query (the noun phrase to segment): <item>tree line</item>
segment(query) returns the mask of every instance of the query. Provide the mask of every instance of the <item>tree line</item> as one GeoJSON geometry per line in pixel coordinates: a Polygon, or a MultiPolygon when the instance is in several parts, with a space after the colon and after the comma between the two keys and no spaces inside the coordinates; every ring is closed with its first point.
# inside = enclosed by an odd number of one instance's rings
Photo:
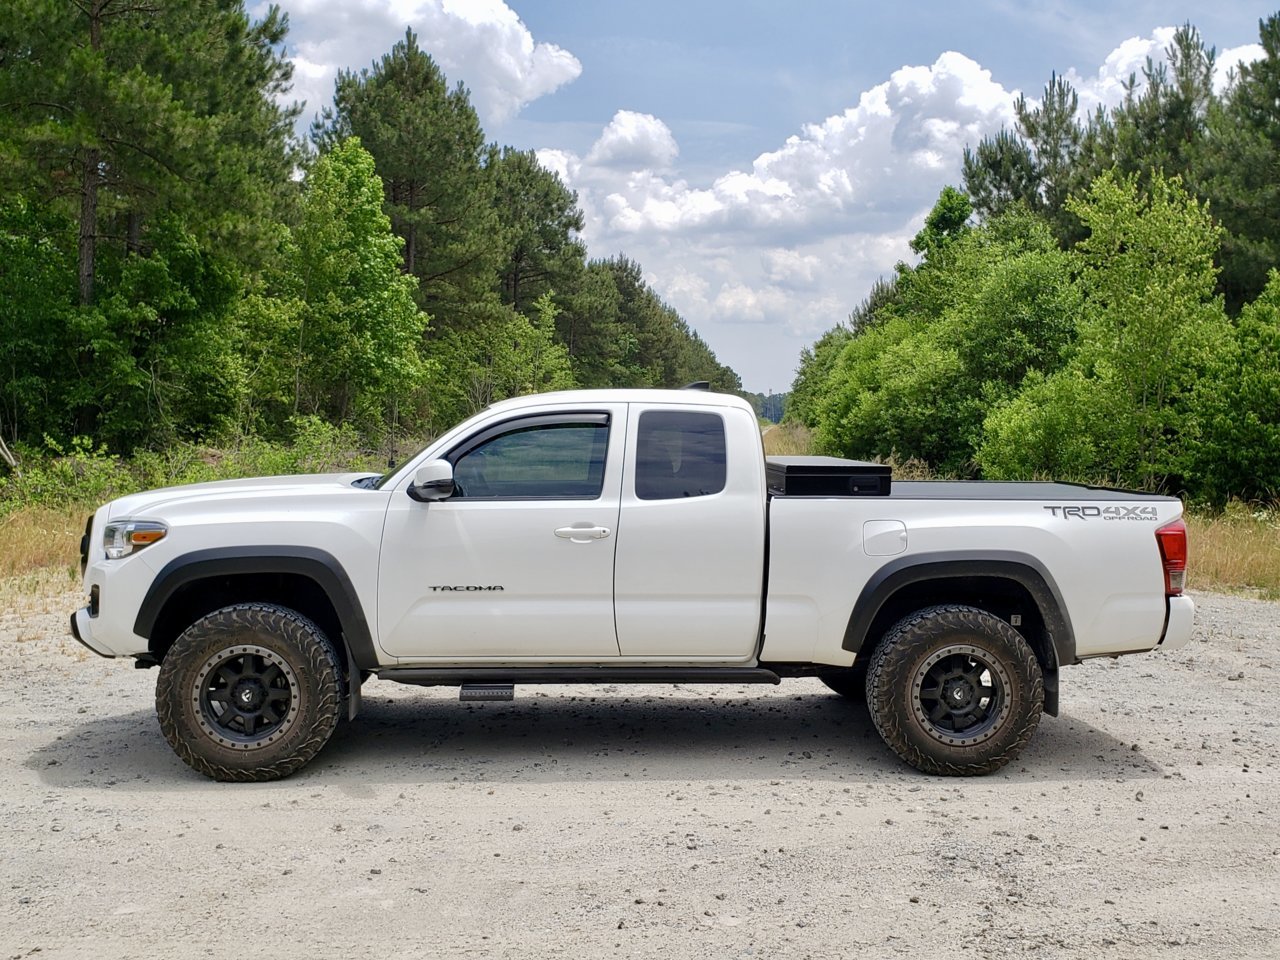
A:
{"type": "Polygon", "coordinates": [[[993,479],[1064,478],[1184,493],[1206,502],[1280,496],[1280,172],[1280,20],[1278,13],[1258,24],[1264,57],[1233,72],[1224,91],[1214,91],[1215,51],[1190,23],[1177,30],[1161,64],[1149,60],[1141,76],[1130,77],[1122,104],[1081,117],[1078,95],[1063,77],[1052,76],[1039,103],[1017,100],[1015,124],[963,153],[963,190],[946,187],[911,245],[920,262],[900,265],[848,317],[804,352],[788,402],[788,417],[810,426],[824,452],[861,457],[916,458],[942,474],[993,479]]]}
{"type": "Polygon", "coordinates": [[[286,106],[292,67],[283,54],[288,18],[276,5],[254,20],[241,0],[12,0],[0,9],[0,438],[10,450],[54,448],[85,436],[115,452],[244,436],[287,440],[301,418],[356,425],[371,447],[436,431],[497,399],[528,391],[566,387],[673,386],[704,379],[720,390],[739,391],[741,381],[647,284],[640,265],[624,256],[587,259],[577,198],[534,154],[488,143],[465,87],[450,83],[412,31],[368,68],[342,72],[307,141],[293,135],[301,106],[286,106]]]}

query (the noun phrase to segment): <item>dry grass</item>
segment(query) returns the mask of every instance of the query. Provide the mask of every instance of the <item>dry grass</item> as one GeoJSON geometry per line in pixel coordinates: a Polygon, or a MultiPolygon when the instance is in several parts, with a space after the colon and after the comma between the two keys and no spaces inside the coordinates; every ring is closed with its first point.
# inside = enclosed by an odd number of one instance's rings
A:
{"type": "Polygon", "coordinates": [[[1234,503],[1224,514],[1211,516],[1197,513],[1187,514],[1189,545],[1188,584],[1189,588],[1250,594],[1267,599],[1280,599],[1280,509],[1247,510],[1234,503]]]}
{"type": "Polygon", "coordinates": [[[41,570],[62,570],[68,578],[78,575],[79,543],[88,516],[93,507],[75,505],[57,508],[39,506],[23,508],[0,516],[0,541],[4,546],[0,553],[0,578],[8,578],[41,570]]]}
{"type": "Polygon", "coordinates": [[[766,456],[787,456],[810,455],[814,452],[812,437],[808,428],[801,424],[793,423],[784,423],[769,427],[763,434],[763,443],[766,456]]]}

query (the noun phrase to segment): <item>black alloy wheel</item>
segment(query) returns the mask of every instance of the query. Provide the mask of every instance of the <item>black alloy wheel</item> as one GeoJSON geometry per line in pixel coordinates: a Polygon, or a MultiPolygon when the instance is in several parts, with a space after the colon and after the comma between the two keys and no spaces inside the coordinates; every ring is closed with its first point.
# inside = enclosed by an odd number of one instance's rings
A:
{"type": "Polygon", "coordinates": [[[164,656],[156,686],[156,710],[162,732],[179,757],[192,768],[218,781],[264,781],[288,776],[310,761],[329,739],[338,722],[342,705],[343,669],[336,647],[316,624],[295,611],[274,604],[244,603],[218,609],[200,618],[178,638],[164,656]]]}
{"type": "Polygon", "coordinates": [[[1027,640],[1004,620],[984,610],[964,605],[940,605],[911,613],[888,630],[872,652],[867,683],[867,702],[874,724],[887,745],[905,762],[928,774],[975,775],[997,771],[1019,753],[1034,734],[1043,710],[1044,687],[1041,665],[1027,640]]]}

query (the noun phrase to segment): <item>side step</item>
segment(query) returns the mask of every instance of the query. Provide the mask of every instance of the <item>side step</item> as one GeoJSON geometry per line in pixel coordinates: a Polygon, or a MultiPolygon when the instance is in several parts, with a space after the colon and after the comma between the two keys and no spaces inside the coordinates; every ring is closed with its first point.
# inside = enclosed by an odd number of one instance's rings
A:
{"type": "Polygon", "coordinates": [[[510,684],[482,683],[464,683],[459,688],[459,701],[510,701],[514,699],[514,685],[510,684]]]}
{"type": "Polygon", "coordinates": [[[780,676],[772,670],[756,667],[633,667],[610,666],[533,667],[396,667],[384,669],[376,673],[379,679],[424,686],[443,686],[458,685],[463,687],[462,699],[483,699],[466,695],[468,687],[489,689],[510,688],[514,683],[531,684],[554,683],[558,684],[597,683],[759,683],[780,684],[780,676]]]}

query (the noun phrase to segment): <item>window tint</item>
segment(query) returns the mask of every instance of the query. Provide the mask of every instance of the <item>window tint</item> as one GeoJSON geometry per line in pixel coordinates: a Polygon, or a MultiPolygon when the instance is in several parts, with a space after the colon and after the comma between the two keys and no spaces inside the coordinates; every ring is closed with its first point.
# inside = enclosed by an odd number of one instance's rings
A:
{"type": "Polygon", "coordinates": [[[608,434],[608,423],[555,423],[513,428],[464,451],[454,460],[455,498],[592,499],[601,496],[608,434]]]}
{"type": "Polygon", "coordinates": [[[639,417],[635,487],[637,498],[647,500],[655,500],[702,496],[718,493],[724,489],[726,478],[725,438],[723,420],[717,413],[646,411],[639,417]]]}

